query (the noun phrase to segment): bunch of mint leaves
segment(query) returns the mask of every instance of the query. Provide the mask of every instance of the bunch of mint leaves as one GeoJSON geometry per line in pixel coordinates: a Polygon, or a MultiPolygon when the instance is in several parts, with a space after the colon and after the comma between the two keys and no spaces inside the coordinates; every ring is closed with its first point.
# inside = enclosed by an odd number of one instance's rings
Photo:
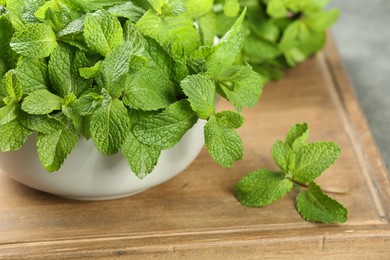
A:
{"type": "Polygon", "coordinates": [[[241,61],[248,63],[263,77],[264,81],[279,79],[283,76],[283,69],[295,66],[319,50],[322,49],[326,41],[326,30],[335,23],[339,15],[339,9],[334,9],[326,11],[325,8],[330,0],[220,0],[220,8],[216,8],[217,34],[224,34],[233,22],[235,17],[245,5],[247,8],[247,14],[243,26],[247,29],[245,42],[240,57],[241,61]],[[235,6],[234,10],[231,6],[235,6]]]}
{"type": "Polygon", "coordinates": [[[80,137],[91,138],[97,149],[107,156],[121,152],[127,158],[131,170],[141,179],[153,170],[163,149],[169,149],[179,142],[184,134],[200,119],[207,120],[204,132],[206,146],[212,158],[224,167],[229,167],[243,156],[242,140],[235,130],[243,124],[243,118],[240,112],[244,107],[255,107],[262,91],[261,77],[247,64],[236,66],[235,61],[243,46],[245,30],[243,23],[246,12],[244,8],[218,43],[214,45],[215,29],[210,22],[213,16],[213,0],[131,0],[98,1],[84,0],[0,0],[0,147],[3,152],[17,150],[21,148],[30,134],[37,133],[36,145],[41,164],[50,172],[58,170],[77,143],[80,137]],[[216,112],[215,99],[217,94],[230,101],[237,111],[216,112]]]}
{"type": "Polygon", "coordinates": [[[338,202],[324,193],[319,185],[315,183],[315,179],[320,176],[323,172],[335,162],[342,152],[336,143],[330,142],[319,142],[307,143],[309,132],[308,124],[304,123],[295,125],[289,129],[284,142],[279,140],[272,146],[272,157],[281,170],[276,172],[266,169],[262,169],[249,174],[240,180],[236,185],[237,197],[242,205],[250,207],[263,207],[271,204],[287,195],[294,187],[298,188],[299,192],[296,198],[296,206],[298,211],[305,220],[313,222],[334,223],[343,223],[347,221],[348,215],[348,210],[338,202]]]}

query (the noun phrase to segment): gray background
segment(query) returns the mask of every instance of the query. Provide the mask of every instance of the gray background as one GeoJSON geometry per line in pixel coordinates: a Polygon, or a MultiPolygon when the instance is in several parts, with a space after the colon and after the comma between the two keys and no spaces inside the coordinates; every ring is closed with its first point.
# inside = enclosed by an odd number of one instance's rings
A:
{"type": "Polygon", "coordinates": [[[338,22],[333,27],[331,31],[335,37],[339,52],[354,86],[360,103],[367,118],[371,129],[388,169],[390,165],[390,0],[331,0],[329,7],[338,7],[341,11],[341,16],[338,22]]]}

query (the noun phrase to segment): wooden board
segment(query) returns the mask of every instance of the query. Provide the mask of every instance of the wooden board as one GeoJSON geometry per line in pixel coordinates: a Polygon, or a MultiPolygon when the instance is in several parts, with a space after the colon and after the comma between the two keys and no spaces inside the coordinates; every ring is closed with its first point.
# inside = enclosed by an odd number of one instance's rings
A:
{"type": "Polygon", "coordinates": [[[390,259],[390,233],[389,216],[390,194],[389,178],[335,49],[331,40],[325,51],[295,69],[288,71],[284,80],[267,85],[258,108],[244,110],[246,122],[240,131],[245,145],[245,158],[230,169],[223,169],[211,160],[204,149],[193,164],[177,177],[168,182],[137,195],[123,199],[101,202],[80,202],[59,198],[27,188],[0,173],[0,258],[92,258],[124,257],[134,259],[183,257],[198,259],[250,259],[287,257],[301,259],[341,258],[346,259],[390,259]],[[266,208],[246,208],[239,205],[234,194],[234,186],[245,174],[260,168],[276,169],[270,154],[271,146],[276,139],[282,139],[290,125],[306,121],[311,128],[311,141],[335,141],[343,148],[343,154],[336,164],[322,175],[319,182],[322,186],[348,188],[347,195],[333,195],[350,210],[350,220],[344,225],[329,225],[308,223],[302,220],[294,205],[294,193],[266,208]]]}

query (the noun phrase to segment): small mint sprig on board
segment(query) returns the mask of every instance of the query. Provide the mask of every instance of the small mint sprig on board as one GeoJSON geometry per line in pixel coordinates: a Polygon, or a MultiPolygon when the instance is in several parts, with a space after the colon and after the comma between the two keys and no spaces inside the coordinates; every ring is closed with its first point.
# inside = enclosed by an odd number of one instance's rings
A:
{"type": "Polygon", "coordinates": [[[308,124],[304,123],[295,125],[290,128],[284,141],[277,141],[272,148],[272,155],[274,160],[280,169],[279,172],[263,169],[251,173],[240,180],[236,185],[237,197],[240,203],[245,206],[252,207],[260,207],[269,205],[282,198],[295,187],[300,190],[296,198],[296,206],[298,211],[305,220],[312,222],[335,223],[343,223],[347,221],[348,217],[348,210],[341,204],[324,193],[319,185],[315,183],[315,179],[334,163],[341,154],[341,150],[337,144],[332,142],[321,142],[307,143],[309,132],[308,124]]]}

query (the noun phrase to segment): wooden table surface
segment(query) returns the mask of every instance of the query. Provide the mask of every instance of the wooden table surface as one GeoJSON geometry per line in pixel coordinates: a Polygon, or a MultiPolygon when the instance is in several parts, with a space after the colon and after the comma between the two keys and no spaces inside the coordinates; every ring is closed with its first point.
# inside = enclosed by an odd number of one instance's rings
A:
{"type": "Polygon", "coordinates": [[[324,258],[351,259],[390,259],[390,233],[389,216],[390,194],[389,178],[334,46],[330,40],[325,51],[295,69],[288,71],[284,79],[267,85],[257,108],[245,110],[246,123],[240,130],[245,146],[245,158],[230,169],[223,169],[212,161],[204,149],[199,156],[183,173],[168,182],[137,195],[123,199],[100,202],[80,202],[60,198],[24,187],[0,173],[0,259],[45,258],[98,258],[121,257],[135,259],[186,257],[196,259],[257,259],[261,258],[318,259],[324,258]],[[283,139],[288,128],[298,122],[308,122],[311,128],[310,141],[335,141],[342,147],[343,153],[339,160],[319,178],[322,186],[348,188],[348,193],[344,195],[332,195],[349,209],[350,217],[347,223],[342,225],[329,225],[304,222],[296,210],[294,204],[295,193],[266,208],[245,208],[238,203],[234,194],[234,186],[245,174],[260,168],[276,169],[270,154],[271,147],[276,139],[283,139]]]}

